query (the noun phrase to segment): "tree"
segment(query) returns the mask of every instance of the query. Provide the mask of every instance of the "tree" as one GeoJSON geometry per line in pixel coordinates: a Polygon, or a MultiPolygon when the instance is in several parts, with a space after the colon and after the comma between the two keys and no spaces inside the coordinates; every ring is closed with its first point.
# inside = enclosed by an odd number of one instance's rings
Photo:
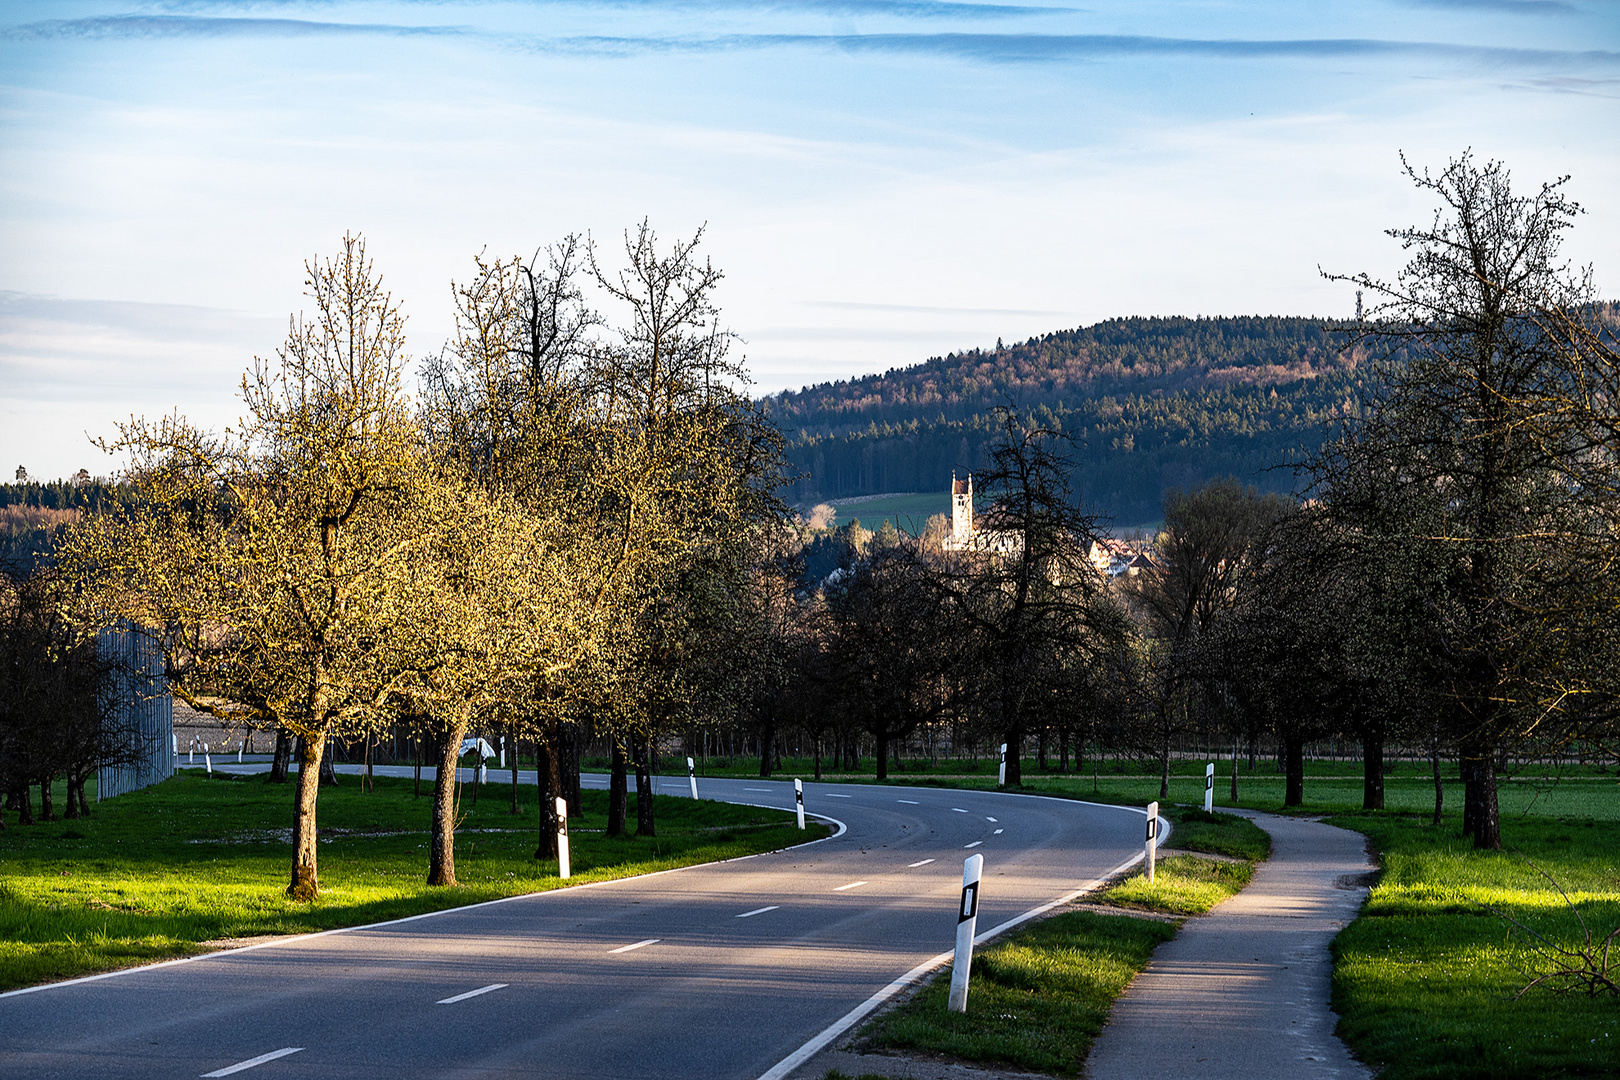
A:
{"type": "MultiPolygon", "coordinates": [[[[1320,458],[1316,473],[1325,489],[1350,492],[1356,471],[1381,476],[1407,499],[1432,508],[1415,523],[1387,523],[1379,540],[1393,548],[1411,545],[1430,551],[1444,569],[1429,585],[1435,650],[1429,664],[1444,691],[1443,730],[1459,751],[1465,782],[1464,824],[1478,848],[1501,847],[1496,781],[1498,758],[1513,741],[1530,737],[1559,716],[1544,693],[1564,658],[1580,650],[1572,635],[1590,613],[1594,590],[1577,585],[1583,575],[1610,576],[1592,557],[1605,538],[1612,544],[1612,514],[1600,505],[1602,490],[1570,484],[1584,460],[1613,458],[1607,450],[1595,452],[1591,415],[1571,424],[1565,408],[1578,394],[1582,372],[1572,369],[1570,349],[1549,328],[1549,312],[1572,319],[1593,300],[1589,276],[1574,275],[1557,259],[1562,236],[1580,210],[1562,191],[1563,180],[1542,185],[1532,196],[1514,193],[1507,168],[1497,162],[1478,163],[1466,152],[1437,174],[1405,167],[1412,182],[1441,202],[1430,226],[1389,231],[1412,256],[1394,282],[1360,274],[1346,279],[1382,297],[1360,339],[1384,356],[1381,386],[1364,405],[1364,413],[1320,458]]],[[[1612,416],[1612,401],[1598,411],[1612,416]]]]}
{"type": "Polygon", "coordinates": [[[135,506],[86,519],[65,544],[63,566],[86,582],[86,607],[125,616],[161,631],[172,689],[200,710],[287,729],[301,739],[289,896],[309,900],[318,894],[316,808],[319,774],[329,738],[364,731],[386,715],[386,704],[429,660],[417,633],[434,593],[420,591],[421,564],[444,530],[444,500],[399,383],[405,360],[403,318],[372,267],[361,238],[347,235],[337,258],[307,262],[306,290],[315,314],[292,321],[286,342],[272,361],[258,360],[241,385],[246,414],[238,429],[213,437],[174,417],[126,424],[107,449],[130,453],[129,481],[139,494],[135,506]]]}
{"type": "Polygon", "coordinates": [[[1262,565],[1268,531],[1290,508],[1289,500],[1243,487],[1228,477],[1190,492],[1171,490],[1164,499],[1164,528],[1158,537],[1155,563],[1131,579],[1127,593],[1144,617],[1150,640],[1148,655],[1155,688],[1151,727],[1161,772],[1161,799],[1168,798],[1170,742],[1187,721],[1190,692],[1202,672],[1213,676],[1203,681],[1206,690],[1220,687],[1218,672],[1201,666],[1201,641],[1237,601],[1240,585],[1262,565]]]}
{"type": "Polygon", "coordinates": [[[1008,406],[998,410],[999,435],[989,450],[989,468],[979,476],[979,489],[992,500],[985,518],[987,530],[998,541],[956,554],[937,581],[951,598],[962,627],[977,636],[979,687],[1007,747],[1006,785],[1021,785],[1021,748],[1039,690],[1043,657],[1056,653],[1099,656],[1122,644],[1125,628],[1119,611],[1103,597],[1101,580],[1086,558],[1087,547],[1097,538],[1096,520],[1073,501],[1069,484],[1070,462],[1054,447],[1066,438],[1061,432],[1033,425],[1008,406]]]}

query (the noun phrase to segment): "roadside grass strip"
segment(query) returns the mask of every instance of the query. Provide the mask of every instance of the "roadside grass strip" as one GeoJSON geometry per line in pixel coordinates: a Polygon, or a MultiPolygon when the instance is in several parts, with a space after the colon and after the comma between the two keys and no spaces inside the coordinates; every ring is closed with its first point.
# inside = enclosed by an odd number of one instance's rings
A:
{"type": "MultiPolygon", "coordinates": [[[[800,832],[791,812],[672,797],[657,800],[657,838],[604,837],[608,793],[585,790],[582,816],[572,819],[572,880],[560,881],[555,860],[534,860],[538,826],[532,786],[523,792],[523,813],[511,815],[509,787],[485,785],[476,808],[464,787],[456,846],[457,888],[426,886],[431,784],[415,799],[412,780],[377,777],[375,793],[362,793],[355,777],[321,791],[319,865],[323,894],[313,903],[297,903],[284,896],[291,860],[292,788],[249,777],[183,771],[162,784],[99,803],[86,818],[0,830],[0,991],[217,950],[255,939],[367,924],[511,896],[776,850],[827,835],[819,822],[800,832]]],[[[628,820],[636,821],[633,795],[628,820]]]]}
{"type": "MultiPolygon", "coordinates": [[[[1333,1007],[1340,1016],[1338,1035],[1385,1080],[1451,1080],[1522,1077],[1591,1077],[1620,1075],[1620,997],[1532,988],[1514,1000],[1527,983],[1550,968],[1526,950],[1526,937],[1500,915],[1508,915],[1565,949],[1583,945],[1582,917],[1597,943],[1620,922],[1620,830],[1606,821],[1571,819],[1503,819],[1504,852],[1477,852],[1460,835],[1460,819],[1448,816],[1437,829],[1425,818],[1362,814],[1332,818],[1329,823],[1366,832],[1380,854],[1384,871],[1359,918],[1336,938],[1333,1007]],[[1538,867],[1563,887],[1566,899],[1538,867]]],[[[1610,954],[1610,977],[1620,977],[1620,949],[1610,954]]]]}
{"type": "MultiPolygon", "coordinates": [[[[1156,946],[1176,935],[1182,916],[1201,913],[1242,889],[1253,875],[1253,862],[1218,862],[1191,855],[1176,855],[1158,861],[1155,882],[1148,884],[1140,869],[1105,890],[1084,899],[1090,910],[1070,911],[1039,921],[974,954],[966,1013],[948,1012],[949,968],[891,1011],[868,1023],[859,1041],[864,1046],[942,1054],[970,1062],[1003,1064],[1064,1076],[1078,1075],[1119,994],[1147,964],[1156,946]],[[1169,919],[1140,917],[1132,912],[1170,915],[1169,919]],[[1118,914],[1097,910],[1098,904],[1119,908],[1118,914]]],[[[1171,839],[1179,846],[1247,860],[1246,852],[1269,853],[1269,836],[1244,818],[1177,809],[1171,839]]]]}
{"type": "Polygon", "coordinates": [[[863,1040],[872,1046],[946,1054],[966,1061],[1003,1063],[1059,1075],[1077,1075],[1093,1042],[1104,1026],[1113,1000],[1147,963],[1155,946],[1175,935],[1174,925],[1149,920],[1079,911],[1062,914],[1040,921],[1005,941],[978,951],[973,960],[967,1013],[948,1012],[949,970],[868,1027],[863,1040]]]}

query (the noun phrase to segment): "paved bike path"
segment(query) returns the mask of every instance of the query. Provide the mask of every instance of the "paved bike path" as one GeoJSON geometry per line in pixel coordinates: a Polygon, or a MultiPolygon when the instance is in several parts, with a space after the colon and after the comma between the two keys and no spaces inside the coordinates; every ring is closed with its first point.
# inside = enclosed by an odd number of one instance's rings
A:
{"type": "Polygon", "coordinates": [[[1088,1080],[1163,1080],[1166,1076],[1202,1080],[1361,1080],[1373,1076],[1332,1032],[1338,1017],[1330,1010],[1331,940],[1356,916],[1367,891],[1365,877],[1372,868],[1363,835],[1309,820],[1233,810],[1249,818],[1272,836],[1272,857],[1258,867],[1250,886],[1203,916],[1187,920],[1176,938],[1158,947],[1150,964],[1115,1003],[1110,1022],[1093,1047],[1085,1074],[1088,1080]]]}

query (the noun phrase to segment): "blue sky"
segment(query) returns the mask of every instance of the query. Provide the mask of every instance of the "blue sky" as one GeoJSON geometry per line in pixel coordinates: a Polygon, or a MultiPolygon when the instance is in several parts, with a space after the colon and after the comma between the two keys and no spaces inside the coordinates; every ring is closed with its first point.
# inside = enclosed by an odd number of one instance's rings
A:
{"type": "Polygon", "coordinates": [[[644,215],[669,239],[708,224],[703,248],[728,274],[720,299],[762,393],[899,366],[949,351],[1135,313],[1348,315],[1354,296],[1317,270],[1392,272],[1400,254],[1381,229],[1425,221],[1431,209],[1400,176],[1398,154],[1434,167],[1466,148],[1507,161],[1522,185],[1566,174],[1587,211],[1567,249],[1611,294],[1620,234],[1620,0],[1252,0],[1014,5],[923,0],[538,0],[534,2],[13,2],[0,9],[0,475],[21,464],[41,478],[114,468],[87,443],[123,416],[179,410],[216,427],[236,417],[235,382],[254,354],[270,355],[300,305],[301,262],[359,230],[406,313],[414,353],[436,351],[449,327],[449,284],[480,250],[525,254],[574,230],[607,247],[644,215]]]}

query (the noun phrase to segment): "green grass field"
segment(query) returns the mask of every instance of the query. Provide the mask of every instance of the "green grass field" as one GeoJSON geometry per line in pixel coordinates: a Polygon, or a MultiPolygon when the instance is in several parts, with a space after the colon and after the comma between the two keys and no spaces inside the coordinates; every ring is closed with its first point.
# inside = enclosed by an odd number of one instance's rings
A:
{"type": "MultiPolygon", "coordinates": [[[[533,788],[523,792],[527,814],[512,817],[508,790],[486,785],[475,808],[465,792],[455,855],[459,887],[436,888],[425,885],[430,798],[413,798],[412,781],[377,778],[375,793],[362,793],[354,776],[321,791],[319,866],[323,895],[313,903],[295,903],[284,896],[290,864],[291,786],[270,785],[261,777],[238,777],[187,770],[159,785],[97,805],[88,818],[0,830],[0,990],[203,951],[205,941],[306,932],[365,923],[562,886],[555,861],[534,860],[538,828],[533,788]]],[[[573,884],[620,877],[777,849],[826,834],[824,825],[799,832],[789,813],[675,797],[657,800],[657,838],[605,838],[606,792],[583,792],[584,815],[570,822],[573,884]]]]}
{"type": "MultiPolygon", "coordinates": [[[[1460,835],[1459,819],[1450,815],[1437,829],[1420,816],[1356,814],[1331,817],[1329,822],[1368,833],[1380,854],[1384,872],[1361,916],[1335,942],[1334,1007],[1341,1017],[1339,1033],[1362,1059],[1381,1069],[1381,1080],[1456,1080],[1620,1076],[1620,999],[1535,989],[1513,999],[1540,970],[1502,914],[1510,915],[1566,947],[1583,940],[1578,918],[1542,870],[1563,887],[1597,937],[1620,925],[1620,840],[1612,812],[1602,817],[1522,817],[1503,820],[1503,852],[1477,852],[1460,835]]],[[[1616,950],[1610,975],[1620,981],[1620,950],[1616,950]]]]}

